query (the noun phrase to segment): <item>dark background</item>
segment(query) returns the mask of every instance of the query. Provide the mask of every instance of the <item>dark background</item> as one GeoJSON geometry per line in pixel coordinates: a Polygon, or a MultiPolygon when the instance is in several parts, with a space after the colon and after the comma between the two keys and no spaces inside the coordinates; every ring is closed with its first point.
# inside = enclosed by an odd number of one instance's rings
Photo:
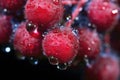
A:
{"type": "Polygon", "coordinates": [[[84,70],[82,70],[82,68],[76,70],[76,69],[69,68],[66,70],[59,70],[55,67],[57,66],[54,66],[50,65],[47,59],[45,59],[39,60],[39,64],[37,65],[33,65],[30,61],[26,59],[27,60],[21,60],[19,59],[15,56],[16,52],[15,54],[14,50],[10,50],[12,51],[8,53],[5,52],[5,47],[7,46],[11,46],[9,45],[4,45],[0,46],[0,80],[3,78],[4,79],[23,79],[21,80],[25,79],[40,80],[49,80],[47,79],[52,80],[81,80],[82,77],[81,77],[84,70]]]}
{"type": "Polygon", "coordinates": [[[85,80],[83,79],[84,75],[84,64],[83,64],[76,68],[69,67],[67,70],[59,70],[55,67],[57,66],[50,65],[50,64],[46,58],[41,60],[37,60],[39,61],[39,64],[37,65],[32,64],[30,60],[27,59],[23,60],[18,59],[16,55],[15,56],[16,52],[12,49],[14,48],[10,45],[3,45],[1,46],[0,47],[0,80],[3,79],[3,80],[7,79],[8,80],[8,79],[13,80],[13,79],[17,80],[19,79],[23,80],[25,79],[29,80],[27,79],[34,80],[85,80]],[[5,52],[5,48],[7,47],[11,47],[11,52],[7,53],[5,52]]]}

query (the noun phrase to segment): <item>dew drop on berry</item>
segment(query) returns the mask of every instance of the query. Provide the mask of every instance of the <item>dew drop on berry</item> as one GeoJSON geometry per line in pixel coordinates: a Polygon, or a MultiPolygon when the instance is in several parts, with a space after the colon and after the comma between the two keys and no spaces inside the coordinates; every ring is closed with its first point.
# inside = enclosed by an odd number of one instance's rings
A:
{"type": "Polygon", "coordinates": [[[91,49],[89,46],[88,50],[90,51],[91,49]]]}
{"type": "Polygon", "coordinates": [[[60,1],[58,0],[53,0],[53,3],[56,5],[58,5],[60,1]]]}
{"type": "Polygon", "coordinates": [[[34,31],[35,29],[36,28],[34,24],[30,22],[28,22],[26,26],[27,31],[30,32],[34,31]]]}
{"type": "Polygon", "coordinates": [[[91,66],[91,64],[90,63],[87,55],[85,55],[84,58],[84,60],[86,64],[86,66],[90,68],[91,66]]]}
{"type": "Polygon", "coordinates": [[[41,33],[39,31],[37,26],[30,22],[28,22],[26,26],[26,28],[30,35],[36,38],[37,38],[41,37],[41,33]]]}
{"type": "Polygon", "coordinates": [[[48,58],[50,64],[53,65],[58,65],[59,63],[58,59],[52,56],[48,58]]]}
{"type": "Polygon", "coordinates": [[[29,59],[29,60],[31,64],[36,65],[40,64],[39,63],[38,59],[36,59],[32,57],[29,59]]]}
{"type": "Polygon", "coordinates": [[[66,70],[68,68],[68,64],[66,63],[60,63],[57,65],[57,69],[62,70],[66,70]]]}
{"type": "Polygon", "coordinates": [[[114,15],[118,14],[119,10],[118,12],[118,9],[114,9],[113,11],[112,9],[112,14],[114,15]]]}
{"type": "Polygon", "coordinates": [[[67,22],[68,21],[71,20],[71,16],[70,15],[66,17],[67,22]]]}

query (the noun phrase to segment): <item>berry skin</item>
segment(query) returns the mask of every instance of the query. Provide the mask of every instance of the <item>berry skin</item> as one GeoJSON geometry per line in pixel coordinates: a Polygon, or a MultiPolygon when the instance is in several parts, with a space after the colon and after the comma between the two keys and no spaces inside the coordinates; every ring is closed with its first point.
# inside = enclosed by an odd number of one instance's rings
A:
{"type": "Polygon", "coordinates": [[[9,42],[10,36],[12,33],[12,25],[10,21],[10,16],[0,15],[0,44],[6,43],[9,42]]]}
{"type": "Polygon", "coordinates": [[[0,7],[3,7],[1,8],[6,9],[10,11],[16,11],[21,9],[25,3],[25,0],[0,0],[0,7]]]}
{"type": "Polygon", "coordinates": [[[18,26],[20,27],[16,30],[14,40],[14,49],[20,52],[23,56],[32,57],[40,57],[41,53],[41,46],[42,36],[39,38],[37,38],[29,34],[29,33],[26,29],[26,23],[22,23],[18,26]]]}
{"type": "Polygon", "coordinates": [[[89,19],[93,24],[95,24],[96,27],[98,32],[103,32],[111,30],[114,24],[115,25],[116,24],[118,16],[119,16],[118,6],[117,6],[111,2],[109,2],[101,0],[94,0],[90,2],[88,6],[88,13],[87,11],[89,19]]]}
{"type": "Polygon", "coordinates": [[[60,64],[61,63],[66,63],[73,60],[73,58],[77,55],[79,47],[78,45],[79,43],[78,39],[75,34],[74,34],[70,28],[59,28],[61,29],[57,28],[59,29],[55,29],[47,33],[47,35],[45,35],[45,36],[42,43],[43,50],[45,54],[47,57],[52,57],[50,56],[57,58],[60,64]]]}
{"type": "Polygon", "coordinates": [[[55,26],[53,25],[55,24],[61,20],[63,15],[63,7],[61,3],[61,0],[28,0],[25,6],[25,14],[26,18],[28,21],[32,21],[34,24],[39,25],[41,25],[39,26],[45,29],[47,29],[49,27],[55,26]]]}
{"type": "Polygon", "coordinates": [[[116,59],[116,57],[111,56],[113,55],[106,54],[108,55],[105,54],[101,56],[95,61],[96,62],[92,64],[92,67],[86,69],[86,76],[84,77],[88,78],[84,80],[118,80],[119,74],[120,73],[119,70],[120,72],[119,66],[120,68],[118,59],[116,59]]]}
{"type": "Polygon", "coordinates": [[[100,53],[100,49],[101,43],[100,39],[96,31],[93,30],[93,31],[87,28],[79,28],[78,30],[79,38],[80,36],[79,41],[79,46],[80,46],[78,55],[81,57],[83,57],[87,55],[87,57],[92,59],[96,58],[96,56],[100,53]]]}

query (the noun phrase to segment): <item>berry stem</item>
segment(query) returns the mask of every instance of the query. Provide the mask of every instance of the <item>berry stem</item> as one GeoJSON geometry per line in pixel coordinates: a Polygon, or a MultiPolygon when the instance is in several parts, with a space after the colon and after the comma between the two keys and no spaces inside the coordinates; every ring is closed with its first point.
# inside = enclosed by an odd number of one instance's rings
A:
{"type": "Polygon", "coordinates": [[[78,15],[80,11],[81,11],[83,6],[88,0],[79,0],[76,7],[71,16],[71,19],[67,22],[65,24],[66,27],[70,27],[74,21],[74,20],[78,15]]]}

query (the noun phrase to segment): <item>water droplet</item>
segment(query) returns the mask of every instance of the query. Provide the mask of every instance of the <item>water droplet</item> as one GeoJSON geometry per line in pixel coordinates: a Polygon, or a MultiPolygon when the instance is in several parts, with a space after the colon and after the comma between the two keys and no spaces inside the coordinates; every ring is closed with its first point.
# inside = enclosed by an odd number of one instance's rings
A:
{"type": "Polygon", "coordinates": [[[33,22],[29,22],[26,24],[26,28],[30,35],[36,38],[40,38],[41,36],[41,34],[37,26],[32,23],[33,22]]]}
{"type": "Polygon", "coordinates": [[[6,53],[10,53],[11,52],[11,48],[10,47],[6,47],[5,50],[6,53]]]}
{"type": "Polygon", "coordinates": [[[26,28],[28,32],[30,32],[34,31],[36,27],[32,22],[28,22],[26,25],[26,28]]]}
{"type": "Polygon", "coordinates": [[[58,59],[52,56],[48,58],[50,64],[54,65],[58,65],[59,63],[58,59]]]}
{"type": "Polygon", "coordinates": [[[36,65],[40,64],[39,63],[38,59],[36,59],[32,57],[29,59],[29,60],[31,64],[36,65]]]}
{"type": "Polygon", "coordinates": [[[56,6],[57,5],[59,4],[59,0],[53,0],[53,2],[56,6]]]}
{"type": "Polygon", "coordinates": [[[118,9],[114,9],[116,10],[112,10],[112,14],[114,14],[114,15],[118,13],[118,9]]]}
{"type": "Polygon", "coordinates": [[[3,12],[6,13],[9,11],[5,8],[4,10],[3,8],[3,12]]]}
{"type": "Polygon", "coordinates": [[[62,70],[66,70],[68,68],[68,64],[66,63],[60,63],[57,65],[57,69],[62,70]]]}
{"type": "Polygon", "coordinates": [[[70,15],[66,17],[67,22],[68,21],[72,18],[71,17],[70,15]]]}
{"type": "Polygon", "coordinates": [[[89,46],[88,50],[90,51],[91,49],[89,46]]]}
{"type": "Polygon", "coordinates": [[[9,44],[4,44],[6,45],[1,45],[1,50],[4,54],[8,55],[12,55],[13,53],[12,54],[13,46],[9,44]]]}
{"type": "Polygon", "coordinates": [[[91,66],[91,64],[90,63],[87,55],[84,55],[84,60],[86,64],[86,66],[90,68],[91,66]]]}
{"type": "Polygon", "coordinates": [[[4,8],[3,10],[2,8],[2,13],[7,15],[11,13],[10,12],[8,9],[4,8]]]}

